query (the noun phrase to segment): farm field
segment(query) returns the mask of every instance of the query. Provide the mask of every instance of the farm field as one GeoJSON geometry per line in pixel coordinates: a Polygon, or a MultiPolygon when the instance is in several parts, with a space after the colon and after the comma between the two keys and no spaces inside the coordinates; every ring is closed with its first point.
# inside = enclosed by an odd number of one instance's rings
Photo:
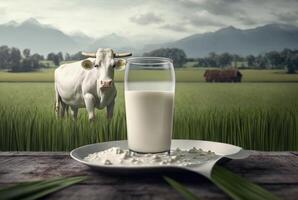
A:
{"type": "MultiPolygon", "coordinates": [[[[254,70],[249,69],[240,71],[243,75],[242,82],[298,82],[298,74],[286,74],[284,70],[254,70]]],[[[35,72],[15,73],[11,73],[3,71],[0,71],[0,82],[54,82],[54,69],[45,69],[40,71],[35,72]]],[[[185,68],[181,69],[176,69],[176,82],[205,82],[203,75],[206,69],[198,68],[185,68]]],[[[115,72],[115,82],[123,82],[124,72],[115,72]]],[[[155,72],[147,72],[142,76],[153,75],[151,74],[155,72]]]]}
{"type": "MultiPolygon", "coordinates": [[[[298,83],[227,83],[202,83],[177,83],[175,103],[174,131],[173,138],[200,139],[225,142],[241,146],[248,149],[267,150],[298,150],[298,83]]],[[[123,90],[123,83],[116,83],[118,93],[114,117],[109,123],[105,117],[105,111],[97,111],[97,117],[96,122],[90,124],[85,110],[81,108],[78,121],[74,121],[68,118],[64,119],[56,119],[54,115],[54,92],[53,83],[0,83],[0,151],[12,150],[53,151],[67,151],[79,146],[86,144],[126,138],[126,129],[123,90]]],[[[288,75],[276,73],[279,77],[288,75]]],[[[3,73],[0,79],[3,82],[3,73]]],[[[187,73],[186,70],[180,73],[187,73]]]]}

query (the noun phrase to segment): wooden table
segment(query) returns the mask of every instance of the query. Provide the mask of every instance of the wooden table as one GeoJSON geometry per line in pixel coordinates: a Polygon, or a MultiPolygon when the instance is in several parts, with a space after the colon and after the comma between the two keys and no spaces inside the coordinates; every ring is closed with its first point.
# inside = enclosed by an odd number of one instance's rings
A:
{"type": "MultiPolygon", "coordinates": [[[[0,187],[2,187],[21,182],[28,181],[38,180],[46,178],[63,176],[87,175],[91,177],[86,181],[72,186],[50,195],[45,199],[84,199],[88,200],[97,199],[181,199],[181,195],[174,190],[162,179],[161,175],[136,175],[130,176],[108,175],[94,171],[70,158],[68,153],[62,152],[0,152],[0,187]]],[[[283,199],[298,199],[298,152],[252,152],[252,155],[246,159],[240,160],[233,160],[222,165],[234,172],[262,186],[283,199]]],[[[177,180],[185,185],[201,199],[229,199],[225,194],[208,180],[202,176],[186,172],[180,172],[173,174],[165,174],[177,180]]]]}

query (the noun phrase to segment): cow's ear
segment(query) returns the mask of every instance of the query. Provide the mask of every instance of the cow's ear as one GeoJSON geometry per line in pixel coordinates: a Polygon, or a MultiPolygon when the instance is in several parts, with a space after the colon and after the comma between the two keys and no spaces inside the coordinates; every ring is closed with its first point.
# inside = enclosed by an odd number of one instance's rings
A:
{"type": "Polygon", "coordinates": [[[81,63],[81,65],[84,69],[89,70],[93,68],[93,62],[87,59],[85,61],[84,59],[81,63]]]}
{"type": "Polygon", "coordinates": [[[126,60],[124,59],[117,59],[116,63],[115,64],[115,69],[118,70],[124,70],[126,65],[126,60]]]}

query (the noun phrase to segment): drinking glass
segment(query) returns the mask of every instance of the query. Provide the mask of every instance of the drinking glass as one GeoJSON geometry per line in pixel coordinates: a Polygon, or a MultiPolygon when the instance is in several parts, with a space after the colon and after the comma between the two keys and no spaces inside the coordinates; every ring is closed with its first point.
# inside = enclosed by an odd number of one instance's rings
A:
{"type": "Polygon", "coordinates": [[[132,58],[129,58],[126,65],[124,86],[127,129],[128,146],[131,151],[142,153],[152,153],[169,152],[170,150],[172,134],[174,107],[175,85],[175,74],[172,60],[167,58],[159,57],[136,57],[132,58]]]}

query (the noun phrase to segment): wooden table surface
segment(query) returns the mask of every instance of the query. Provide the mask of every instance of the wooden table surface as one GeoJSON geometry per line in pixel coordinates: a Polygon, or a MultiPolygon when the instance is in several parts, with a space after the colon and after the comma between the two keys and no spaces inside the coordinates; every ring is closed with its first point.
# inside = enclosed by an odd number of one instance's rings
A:
{"type": "MultiPolygon", "coordinates": [[[[99,199],[179,199],[183,198],[164,181],[161,174],[140,175],[140,174],[127,176],[115,175],[109,175],[94,171],[70,158],[69,154],[65,152],[0,152],[0,188],[9,185],[21,182],[38,180],[46,178],[62,176],[89,175],[90,179],[62,190],[46,197],[45,199],[84,199],[88,200],[99,199]]],[[[298,199],[298,152],[257,152],[253,151],[251,156],[245,159],[239,160],[232,160],[221,165],[255,183],[260,185],[283,199],[298,199]]],[[[177,180],[186,186],[201,199],[229,199],[225,194],[208,180],[202,176],[188,172],[180,171],[175,173],[165,174],[177,180]]]]}

